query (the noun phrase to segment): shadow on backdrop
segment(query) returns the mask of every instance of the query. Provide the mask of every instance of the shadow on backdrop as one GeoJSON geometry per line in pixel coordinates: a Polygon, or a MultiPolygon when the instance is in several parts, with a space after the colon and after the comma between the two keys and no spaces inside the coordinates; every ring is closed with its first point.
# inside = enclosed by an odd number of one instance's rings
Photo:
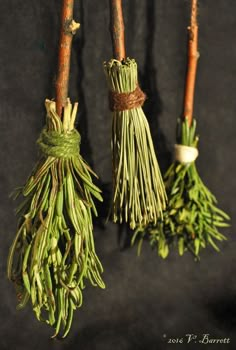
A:
{"type": "Polygon", "coordinates": [[[236,302],[235,295],[231,294],[231,295],[224,294],[207,303],[206,308],[207,306],[208,314],[214,323],[220,327],[226,330],[235,331],[236,329],[236,302]]]}
{"type": "Polygon", "coordinates": [[[159,119],[163,108],[161,99],[160,94],[158,89],[157,76],[157,71],[154,58],[154,46],[156,27],[155,8],[156,4],[156,0],[150,0],[146,2],[146,18],[147,28],[145,56],[144,71],[140,78],[142,88],[147,95],[147,99],[144,105],[143,109],[148,120],[150,127],[152,135],[154,145],[157,155],[159,165],[162,173],[164,174],[170,164],[171,160],[171,153],[167,146],[166,138],[162,131],[160,127],[160,121],[159,119]]]}
{"type": "MultiPolygon", "coordinates": [[[[82,155],[91,168],[93,168],[93,163],[92,150],[88,135],[88,116],[86,104],[83,89],[84,69],[83,56],[82,54],[85,43],[85,39],[84,24],[79,29],[79,35],[74,38],[73,49],[76,53],[76,55],[78,66],[77,86],[78,88],[78,99],[79,103],[78,116],[79,114],[78,121],[79,119],[78,127],[81,137],[81,144],[80,146],[82,155]]],[[[84,1],[82,0],[79,3],[80,22],[83,24],[85,19],[84,18],[84,1]]]]}
{"type": "Polygon", "coordinates": [[[133,325],[134,321],[127,322],[127,320],[122,319],[116,322],[108,320],[107,321],[101,320],[98,326],[97,322],[88,326],[80,331],[77,337],[76,337],[64,348],[67,350],[79,348],[83,349],[110,350],[164,350],[163,341],[157,337],[153,340],[145,326],[141,329],[139,333],[134,334],[133,329],[133,325]]]}

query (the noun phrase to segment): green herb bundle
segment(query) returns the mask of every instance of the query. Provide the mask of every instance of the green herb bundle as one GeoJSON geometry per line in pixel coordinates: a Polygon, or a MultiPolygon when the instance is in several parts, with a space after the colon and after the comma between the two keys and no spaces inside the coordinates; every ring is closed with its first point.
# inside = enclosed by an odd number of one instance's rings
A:
{"type": "Polygon", "coordinates": [[[140,88],[138,82],[138,71],[137,64],[134,59],[130,59],[126,57],[124,30],[124,23],[122,9],[122,0],[110,0],[110,26],[113,50],[113,59],[104,63],[104,69],[109,89],[110,105],[113,119],[112,124],[112,146],[113,168],[113,222],[127,222],[132,229],[140,225],[145,225],[151,222],[156,224],[166,206],[167,199],[164,185],[158,164],[148,123],[142,107],[146,97],[140,88]]]}
{"type": "MultiPolygon", "coordinates": [[[[175,161],[170,167],[164,177],[167,193],[169,200],[167,209],[164,213],[164,217],[163,221],[159,221],[157,225],[150,225],[147,227],[139,227],[136,231],[132,243],[139,237],[139,254],[143,239],[147,236],[152,247],[156,248],[159,256],[166,258],[169,252],[169,246],[172,244],[177,244],[179,254],[183,255],[184,251],[188,250],[198,257],[201,248],[205,248],[207,245],[211,245],[215,250],[220,251],[216,242],[226,240],[225,236],[219,232],[219,228],[225,227],[229,226],[228,221],[230,217],[216,206],[217,202],[216,198],[207,188],[202,181],[198,173],[195,162],[185,164],[175,161]]],[[[191,147],[197,147],[198,142],[198,138],[195,133],[196,127],[195,119],[190,127],[186,118],[184,121],[179,121],[178,139],[180,144],[191,147]]]]}
{"type": "Polygon", "coordinates": [[[93,286],[105,287],[101,277],[103,269],[95,251],[93,235],[92,212],[97,215],[93,197],[102,200],[99,189],[92,183],[91,174],[95,175],[79,154],[80,135],[74,127],[74,123],[77,109],[77,103],[73,109],[69,99],[64,109],[64,119],[59,118],[55,109],[55,102],[46,100],[47,114],[47,123],[40,136],[38,143],[42,153],[42,157],[23,188],[19,189],[17,195],[23,196],[24,200],[17,211],[20,216],[18,231],[10,250],[8,262],[8,276],[15,284],[20,301],[18,307],[23,308],[30,299],[32,306],[38,320],[48,323],[55,328],[55,337],[62,328],[66,337],[70,329],[74,310],[82,305],[84,284],[88,279],[93,286]]]}
{"type": "Polygon", "coordinates": [[[54,337],[62,333],[63,337],[67,335],[71,327],[74,311],[82,305],[83,299],[83,290],[88,280],[93,286],[105,287],[101,275],[103,268],[96,254],[93,235],[92,213],[97,215],[94,198],[102,201],[101,192],[92,182],[92,175],[96,176],[80,155],[80,135],[74,125],[78,107],[78,102],[73,107],[68,97],[69,76],[72,41],[73,36],[80,25],[73,20],[73,14],[74,0],[62,0],[61,25],[56,86],[56,101],[46,100],[46,125],[42,131],[38,140],[38,144],[41,152],[41,158],[24,186],[17,191],[16,196],[22,196],[23,200],[17,211],[20,218],[17,233],[9,252],[8,265],[8,277],[15,285],[19,302],[18,309],[23,308],[29,300],[38,320],[45,322],[55,328],[54,337]]]}
{"type": "Polygon", "coordinates": [[[229,226],[228,221],[230,217],[216,206],[217,202],[214,196],[203,183],[197,171],[195,161],[198,154],[197,148],[198,138],[196,135],[196,122],[193,118],[193,112],[194,94],[197,64],[199,56],[198,47],[197,1],[198,0],[191,0],[191,23],[189,27],[188,60],[184,104],[184,117],[179,121],[177,131],[176,159],[167,172],[165,176],[165,182],[168,199],[168,204],[167,208],[163,214],[163,220],[159,220],[157,225],[151,223],[148,225],[140,225],[136,229],[132,239],[132,245],[138,240],[138,253],[140,253],[143,240],[146,236],[149,239],[151,246],[156,247],[158,253],[162,258],[166,258],[169,253],[169,247],[172,243],[177,245],[180,256],[187,250],[193,253],[195,257],[199,257],[200,249],[210,245],[216,250],[219,251],[216,241],[221,241],[227,239],[224,235],[220,233],[218,229],[229,226]]]}
{"type": "MultiPolygon", "coordinates": [[[[112,139],[113,171],[114,180],[113,183],[113,218],[114,222],[129,222],[131,228],[135,228],[139,224],[146,224],[150,222],[157,223],[158,218],[162,216],[162,209],[165,208],[166,196],[164,185],[156,158],[149,126],[143,111],[141,107],[128,110],[113,112],[112,139]]],[[[104,67],[110,91],[120,93],[129,93],[135,90],[137,86],[137,65],[134,59],[127,59],[123,61],[111,60],[103,65],[104,67]]]]}

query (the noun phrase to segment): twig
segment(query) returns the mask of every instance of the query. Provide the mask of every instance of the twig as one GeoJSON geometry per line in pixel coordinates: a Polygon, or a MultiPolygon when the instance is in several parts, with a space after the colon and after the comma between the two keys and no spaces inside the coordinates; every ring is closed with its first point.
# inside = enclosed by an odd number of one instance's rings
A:
{"type": "Polygon", "coordinates": [[[196,77],[197,65],[198,60],[199,56],[198,47],[198,35],[197,12],[197,0],[192,0],[191,21],[190,27],[188,27],[189,33],[188,56],[188,66],[187,73],[185,90],[184,107],[184,118],[188,119],[189,126],[191,125],[193,117],[194,94],[196,77]]]}
{"type": "Polygon", "coordinates": [[[62,111],[66,103],[68,95],[69,74],[70,70],[70,61],[72,41],[73,36],[80,25],[73,20],[73,16],[74,0],[63,0],[62,12],[61,19],[61,29],[59,47],[58,66],[58,70],[56,84],[56,109],[59,116],[62,116],[62,111]]]}
{"type": "Polygon", "coordinates": [[[122,0],[110,0],[110,29],[112,40],[113,50],[113,54],[114,58],[120,61],[121,61],[126,58],[125,45],[124,28],[125,30],[124,25],[122,9],[122,0]]]}

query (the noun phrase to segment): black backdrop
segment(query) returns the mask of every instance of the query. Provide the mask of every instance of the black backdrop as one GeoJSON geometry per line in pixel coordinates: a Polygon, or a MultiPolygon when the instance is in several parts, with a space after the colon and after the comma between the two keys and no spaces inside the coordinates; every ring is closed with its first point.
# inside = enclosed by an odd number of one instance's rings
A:
{"type": "MultiPolygon", "coordinates": [[[[111,223],[105,224],[110,195],[111,171],[110,139],[111,117],[107,107],[107,89],[101,63],[112,56],[108,26],[108,1],[76,0],[75,17],[82,24],[73,44],[70,92],[71,99],[80,101],[78,123],[82,136],[82,154],[100,176],[100,184],[104,191],[105,202],[99,209],[101,218],[95,221],[95,235],[97,251],[105,268],[104,278],[107,286],[105,291],[89,287],[85,290],[83,307],[76,314],[70,336],[63,342],[49,340],[52,330],[34,319],[30,306],[20,312],[15,311],[16,301],[14,288],[6,279],[6,263],[7,251],[15,233],[16,219],[13,212],[14,204],[7,195],[17,186],[23,184],[37,157],[35,142],[44,123],[44,98],[54,96],[53,85],[55,79],[60,7],[61,1],[53,0],[0,0],[0,24],[1,28],[0,49],[0,143],[1,168],[0,179],[1,202],[0,213],[0,279],[0,350],[52,349],[115,350],[173,349],[178,346],[166,343],[169,337],[184,337],[188,332],[201,336],[208,332],[212,338],[230,338],[230,344],[217,345],[181,344],[181,349],[236,349],[236,307],[236,248],[234,232],[236,186],[235,182],[236,70],[236,47],[235,43],[236,23],[236,2],[232,0],[200,0],[199,18],[200,30],[200,57],[196,89],[195,109],[200,137],[200,156],[196,163],[204,181],[217,197],[220,205],[232,216],[232,228],[226,231],[230,240],[221,245],[222,252],[218,254],[210,248],[202,252],[201,263],[196,263],[188,253],[181,259],[174,251],[166,261],[161,260],[145,243],[140,259],[136,257],[136,250],[127,248],[129,237],[125,227],[121,228],[111,223]]],[[[186,27],[188,23],[190,6],[188,0],[126,0],[124,4],[127,50],[129,56],[138,59],[141,85],[149,97],[144,108],[151,126],[162,172],[171,161],[172,147],[175,140],[175,119],[181,114],[186,63],[186,27]]]]}

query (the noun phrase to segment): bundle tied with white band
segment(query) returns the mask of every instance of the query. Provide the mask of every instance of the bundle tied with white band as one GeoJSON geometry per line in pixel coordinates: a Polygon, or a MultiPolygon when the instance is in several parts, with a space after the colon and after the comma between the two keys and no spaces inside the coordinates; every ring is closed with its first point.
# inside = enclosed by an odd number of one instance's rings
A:
{"type": "Polygon", "coordinates": [[[199,57],[198,46],[198,25],[197,21],[198,5],[198,0],[191,0],[191,15],[190,26],[188,26],[189,37],[188,44],[188,60],[185,89],[183,112],[183,117],[178,120],[175,150],[175,161],[171,164],[164,177],[167,195],[168,195],[168,205],[163,214],[163,220],[159,220],[156,226],[152,223],[144,227],[139,227],[134,234],[143,240],[146,236],[149,238],[151,246],[155,249],[162,258],[168,257],[170,245],[178,248],[179,255],[183,255],[185,251],[191,252],[196,259],[199,259],[200,250],[210,245],[217,251],[219,251],[218,242],[225,240],[227,238],[218,230],[229,225],[229,216],[223,211],[217,207],[217,199],[204,184],[198,172],[195,161],[198,155],[198,151],[197,147],[199,139],[196,133],[197,122],[193,117],[194,97],[197,63],[199,57]]]}
{"type": "Polygon", "coordinates": [[[188,146],[180,144],[175,144],[174,149],[175,147],[174,154],[175,160],[182,164],[189,164],[194,162],[197,158],[199,154],[198,149],[195,147],[188,146]]]}
{"type": "Polygon", "coordinates": [[[164,211],[163,220],[158,221],[157,225],[150,224],[145,227],[139,227],[135,234],[141,239],[148,235],[151,246],[157,250],[159,256],[166,259],[170,250],[170,246],[177,246],[180,256],[186,251],[190,251],[197,259],[201,249],[211,245],[216,251],[220,251],[216,242],[225,240],[226,238],[218,229],[228,225],[229,216],[217,207],[217,202],[215,197],[204,184],[199,175],[195,162],[199,153],[197,147],[199,138],[196,135],[196,120],[193,120],[190,126],[187,119],[180,121],[180,126],[177,130],[177,142],[180,142],[175,145],[175,161],[171,164],[164,177],[169,201],[167,209],[164,211]]]}

